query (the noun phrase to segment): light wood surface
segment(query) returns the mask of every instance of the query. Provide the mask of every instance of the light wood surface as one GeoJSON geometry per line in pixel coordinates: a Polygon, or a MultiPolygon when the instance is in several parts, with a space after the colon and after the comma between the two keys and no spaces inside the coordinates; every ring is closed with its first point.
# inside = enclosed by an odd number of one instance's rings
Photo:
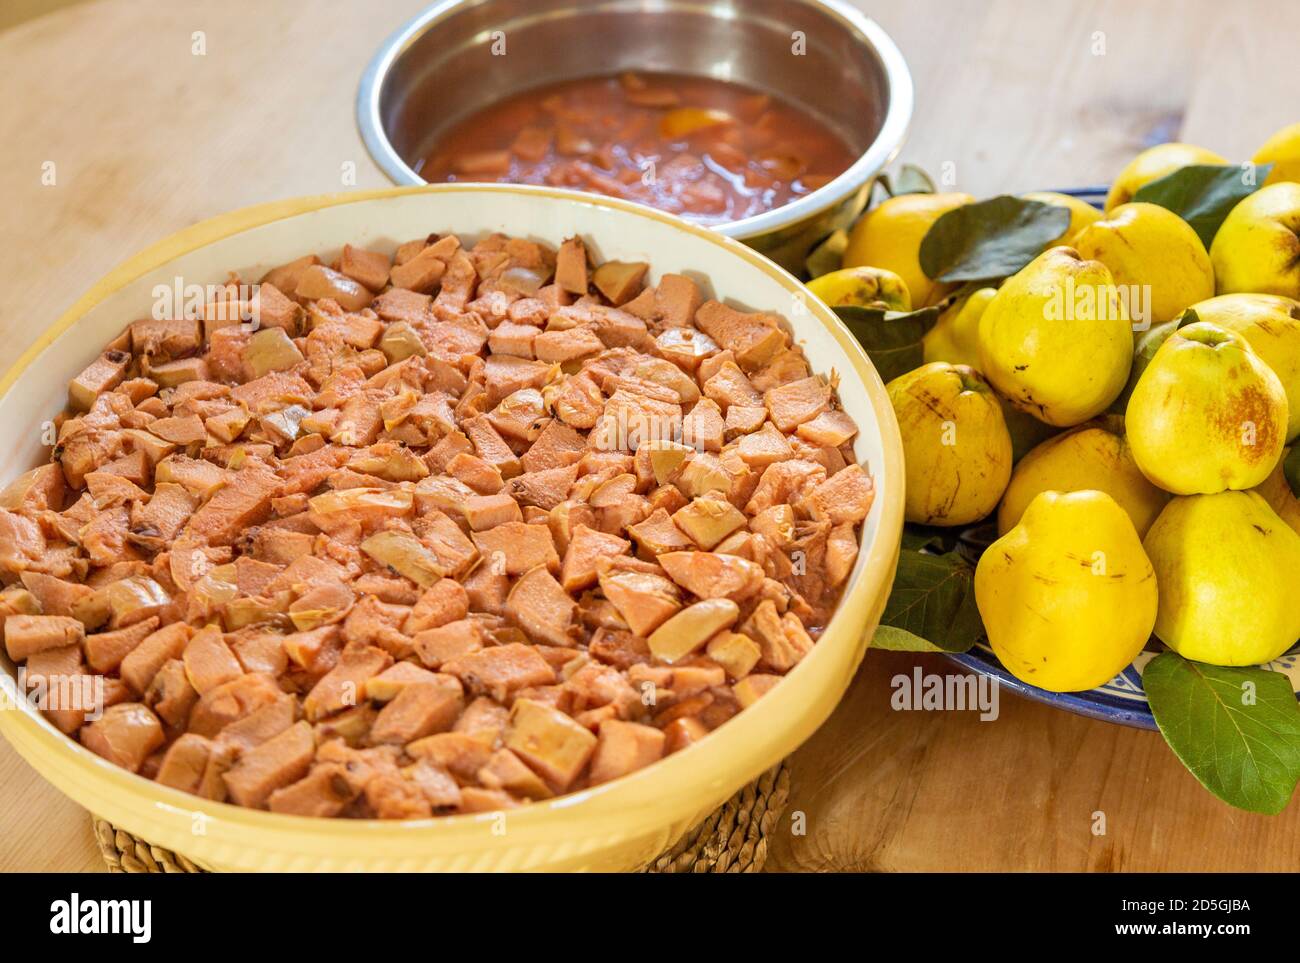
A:
{"type": "MultiPolygon", "coordinates": [[[[95,279],[134,251],[182,227],[232,208],[281,197],[343,189],[346,165],[355,165],[357,188],[386,183],[364,151],[352,116],[357,77],[370,54],[397,24],[424,5],[420,0],[222,0],[99,0],[49,14],[0,33],[7,95],[0,99],[0,238],[0,365],[6,366],[95,279]],[[206,56],[192,54],[195,31],[202,31],[206,56]],[[47,162],[54,163],[55,184],[41,183],[47,162]]],[[[1005,695],[994,723],[960,712],[901,712],[890,709],[891,678],[918,663],[933,673],[955,671],[938,659],[872,652],[835,717],[795,756],[791,808],[774,835],[771,869],[943,870],[1033,870],[1295,869],[1300,862],[1300,804],[1275,819],[1241,814],[1214,801],[1179,765],[1157,735],[1078,718],[1005,695]],[[1097,812],[1105,815],[1105,835],[1096,835],[1097,812]]],[[[1142,146],[1172,138],[1200,143],[1232,158],[1246,158],[1273,129],[1300,118],[1300,72],[1295,69],[1294,38],[1300,35],[1300,5],[1284,2],[1033,2],[879,0],[862,4],[891,33],[910,61],[917,86],[917,113],[904,156],[976,195],[1105,182],[1142,146]]],[[[4,743],[0,743],[0,870],[87,870],[101,867],[86,815],[39,779],[4,743]]]]}

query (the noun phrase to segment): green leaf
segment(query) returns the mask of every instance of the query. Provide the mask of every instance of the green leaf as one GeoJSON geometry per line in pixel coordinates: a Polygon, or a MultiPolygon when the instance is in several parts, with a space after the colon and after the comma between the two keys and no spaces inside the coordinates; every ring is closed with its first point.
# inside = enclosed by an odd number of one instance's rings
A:
{"type": "Polygon", "coordinates": [[[920,366],[923,362],[922,338],[936,323],[941,312],[940,306],[933,306],[908,313],[888,312],[879,308],[845,305],[832,308],[867,352],[883,380],[887,382],[920,366]]]}
{"type": "Polygon", "coordinates": [[[1158,350],[1173,333],[1185,324],[1199,320],[1195,312],[1188,308],[1181,317],[1154,325],[1141,334],[1136,344],[1134,356],[1126,386],[1107,411],[1122,415],[1126,413],[1129,400],[1138,382],[1158,350]]]}
{"type": "Polygon", "coordinates": [[[928,193],[935,193],[936,187],[932,179],[924,169],[912,164],[903,164],[892,183],[892,195],[897,196],[905,194],[928,193]]]}
{"type": "Polygon", "coordinates": [[[903,630],[927,642],[940,652],[965,652],[983,635],[983,627],[975,601],[973,585],[974,567],[957,553],[929,554],[904,549],[900,554],[896,578],[881,621],[882,625],[903,630]]]}
{"type": "Polygon", "coordinates": [[[929,527],[909,523],[905,528],[902,535],[902,546],[904,550],[915,551],[931,551],[941,554],[955,548],[957,540],[950,530],[933,527],[929,527]]]}
{"type": "Polygon", "coordinates": [[[1188,165],[1144,185],[1135,192],[1132,201],[1152,203],[1164,207],[1183,218],[1196,232],[1208,250],[1221,224],[1235,205],[1262,185],[1272,168],[1273,164],[1249,165],[1188,165]]]}
{"type": "Polygon", "coordinates": [[[941,215],[930,228],[922,241],[919,252],[920,266],[928,277],[944,282],[1001,279],[1017,273],[1067,230],[1071,213],[1063,207],[1006,195],[956,208],[941,215]]]}
{"type": "Polygon", "coordinates": [[[882,624],[878,628],[870,644],[872,648],[890,651],[923,652],[942,652],[946,650],[902,628],[882,624]]]}
{"type": "Polygon", "coordinates": [[[1300,499],[1300,444],[1296,444],[1290,451],[1283,463],[1283,473],[1293,494],[1300,499]]]}
{"type": "Polygon", "coordinates": [[[840,268],[844,252],[848,245],[848,231],[841,229],[832,233],[809,253],[805,260],[805,268],[810,279],[815,279],[840,268]]]}
{"type": "Polygon", "coordinates": [[[1286,675],[1255,667],[1219,667],[1187,660],[1173,652],[1164,652],[1150,662],[1143,673],[1143,684],[1159,730],[1180,760],[1210,792],[1236,808],[1275,815],[1286,807],[1300,778],[1300,704],[1286,675]]]}

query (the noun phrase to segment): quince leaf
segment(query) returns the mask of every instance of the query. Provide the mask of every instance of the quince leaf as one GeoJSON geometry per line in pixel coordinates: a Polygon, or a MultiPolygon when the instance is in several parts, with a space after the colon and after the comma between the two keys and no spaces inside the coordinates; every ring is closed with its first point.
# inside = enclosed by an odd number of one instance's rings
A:
{"type": "Polygon", "coordinates": [[[1173,652],[1164,652],[1151,661],[1143,672],[1143,685],[1159,730],[1178,758],[1211,793],[1231,805],[1254,812],[1277,814],[1286,807],[1300,778],[1300,704],[1286,675],[1256,667],[1220,667],[1187,660],[1173,652]]]}
{"type": "Polygon", "coordinates": [[[881,619],[881,626],[908,633],[915,642],[896,631],[884,632],[880,647],[898,650],[960,652],[967,651],[983,634],[983,624],[976,606],[973,585],[974,567],[957,552],[934,554],[904,548],[900,554],[895,582],[881,619]]]}
{"type": "Polygon", "coordinates": [[[937,305],[908,313],[887,311],[883,309],[858,306],[837,306],[832,309],[867,352],[882,379],[887,382],[918,367],[923,364],[922,338],[938,320],[942,307],[937,305]]]}
{"type": "Polygon", "coordinates": [[[1296,444],[1290,451],[1283,464],[1283,474],[1293,494],[1300,499],[1300,444],[1296,444]]]}
{"type": "Polygon", "coordinates": [[[878,627],[870,644],[872,648],[890,651],[925,652],[944,652],[945,650],[922,638],[902,628],[882,624],[878,627]]]}
{"type": "Polygon", "coordinates": [[[1144,185],[1135,192],[1132,201],[1157,204],[1180,216],[1195,230],[1208,251],[1219,228],[1233,207],[1263,184],[1272,168],[1272,164],[1245,164],[1241,165],[1188,165],[1144,185]]]}
{"type": "Polygon", "coordinates": [[[847,248],[849,238],[847,230],[841,229],[833,232],[811,250],[805,260],[805,269],[811,281],[840,268],[844,252],[847,248]]]}
{"type": "Polygon", "coordinates": [[[1006,195],[959,207],[942,214],[928,230],[919,248],[919,263],[925,274],[933,280],[946,282],[1002,279],[1017,273],[1068,229],[1071,212],[1063,207],[1006,195]]]}
{"type": "Polygon", "coordinates": [[[1181,316],[1152,326],[1140,336],[1137,342],[1128,380],[1124,389],[1108,409],[1109,412],[1121,415],[1126,414],[1129,400],[1140,378],[1159,349],[1174,332],[1188,324],[1195,323],[1200,320],[1195,311],[1188,307],[1181,316]]]}
{"type": "Polygon", "coordinates": [[[893,181],[891,195],[895,196],[914,193],[936,193],[936,187],[933,180],[925,170],[915,165],[909,164],[903,164],[893,181]]]}

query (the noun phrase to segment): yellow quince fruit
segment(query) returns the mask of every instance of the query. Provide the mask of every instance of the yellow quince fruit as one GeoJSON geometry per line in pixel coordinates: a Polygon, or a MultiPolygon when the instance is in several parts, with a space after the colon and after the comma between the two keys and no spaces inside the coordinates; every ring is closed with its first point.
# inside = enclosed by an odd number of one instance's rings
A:
{"type": "Polygon", "coordinates": [[[965,192],[905,194],[888,199],[865,213],[852,228],[843,259],[843,267],[848,268],[866,265],[887,269],[901,277],[909,289],[913,308],[918,309],[937,303],[954,287],[931,280],[921,268],[919,260],[920,245],[931,226],[944,213],[973,202],[974,198],[965,192]]]}
{"type": "Polygon", "coordinates": [[[1256,354],[1242,335],[1202,320],[1177,330],[1161,345],[1139,379],[1129,399],[1125,420],[1128,439],[1136,462],[1148,479],[1171,493],[1185,495],[1255,487],[1269,475],[1282,451],[1288,420],[1288,404],[1284,388],[1274,372],[1256,354]]]}
{"type": "Polygon", "coordinates": [[[1213,323],[1244,336],[1256,353],[1277,375],[1287,395],[1289,412],[1287,441],[1300,437],[1300,303],[1292,299],[1275,295],[1239,293],[1219,296],[1190,306],[1198,320],[1213,323]]]}
{"type": "Polygon", "coordinates": [[[1210,257],[1199,237],[1187,222],[1167,209],[1150,203],[1127,203],[1114,208],[1107,215],[1081,230],[1074,238],[1073,245],[1082,257],[1100,261],[1108,268],[1116,283],[1126,295],[1126,306],[1135,331],[1176,318],[1191,304],[1213,296],[1215,283],[1210,257]]]}
{"type": "Polygon", "coordinates": [[[979,372],[967,366],[937,362],[923,366],[892,380],[886,387],[900,425],[905,459],[905,516],[908,521],[947,526],[970,524],[990,514],[997,506],[1009,480],[1012,464],[1012,444],[995,394],[979,372]]]}
{"type": "Polygon", "coordinates": [[[1004,283],[982,314],[979,327],[979,367],[993,386],[1015,406],[1054,426],[1065,427],[1079,424],[1103,412],[1124,388],[1133,357],[1133,337],[1126,310],[1109,269],[1098,261],[1084,260],[1074,248],[1056,247],[1045,252],[1004,283]]]}
{"type": "Polygon", "coordinates": [[[1300,607],[1296,598],[1296,580],[1300,567],[1300,536],[1283,521],[1257,492],[1224,491],[1215,494],[1178,497],[1169,503],[1148,532],[1144,544],[1159,584],[1159,607],[1154,631],[1161,640],[1188,659],[1220,665],[1250,665],[1270,661],[1287,651],[1300,637],[1300,607]]]}
{"type": "Polygon", "coordinates": [[[1091,689],[1110,680],[1130,664],[1148,641],[1157,613],[1156,577],[1129,516],[1109,495],[1098,491],[1042,492],[1031,501],[1017,525],[987,548],[978,562],[974,583],[976,600],[991,647],[1008,671],[1024,682],[1058,693],[1091,689]]]}
{"type": "Polygon", "coordinates": [[[1213,151],[1186,143],[1172,142],[1155,146],[1141,152],[1126,165],[1115,179],[1105,201],[1105,210],[1108,211],[1130,201],[1139,188],[1186,166],[1197,165],[1227,165],[1227,160],[1213,151]]]}
{"type": "Polygon", "coordinates": [[[926,364],[939,361],[978,367],[978,336],[979,322],[984,310],[997,293],[995,288],[986,287],[977,289],[949,306],[941,313],[934,326],[922,339],[923,357],[926,364]]]}
{"type": "Polygon", "coordinates": [[[854,306],[875,307],[894,312],[909,312],[913,309],[910,292],[904,281],[895,272],[882,268],[864,265],[834,271],[809,281],[806,285],[809,291],[832,307],[841,306],[854,306]]]}
{"type": "Polygon", "coordinates": [[[1256,164],[1272,163],[1274,166],[1264,183],[1268,185],[1281,182],[1300,182],[1300,123],[1294,123],[1282,128],[1273,134],[1259,149],[1251,159],[1256,164]]]}
{"type": "Polygon", "coordinates": [[[1042,492],[1052,490],[1064,492],[1094,490],[1108,494],[1127,512],[1139,537],[1143,537],[1171,496],[1146,479],[1136,464],[1124,434],[1123,419],[1117,416],[1109,416],[1067,431],[1038,445],[1016,465],[998,515],[998,533],[1006,534],[1019,522],[1030,502],[1042,492]]]}
{"type": "Polygon", "coordinates": [[[1242,199],[1227,215],[1211,243],[1210,255],[1214,268],[1218,293],[1265,293],[1300,299],[1300,183],[1278,182],[1264,187],[1242,199]]]}

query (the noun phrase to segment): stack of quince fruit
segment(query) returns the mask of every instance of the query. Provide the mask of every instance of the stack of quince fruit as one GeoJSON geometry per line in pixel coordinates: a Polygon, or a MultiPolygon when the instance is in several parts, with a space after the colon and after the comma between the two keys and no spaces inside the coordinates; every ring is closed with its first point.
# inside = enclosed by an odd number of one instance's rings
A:
{"type": "Polygon", "coordinates": [[[873,304],[902,312],[940,304],[943,312],[923,340],[923,364],[886,385],[901,426],[906,464],[906,518],[928,526],[969,526],[995,514],[999,537],[984,551],[975,573],[975,596],[990,644],[1007,669],[1030,684],[1058,692],[1101,686],[1129,665],[1154,635],[1189,660],[1241,667],[1274,660],[1300,640],[1300,504],[1283,474],[1289,444],[1300,435],[1300,123],[1275,134],[1253,160],[1273,165],[1263,183],[1230,208],[1207,246],[1193,226],[1168,208],[1132,199],[1139,188],[1189,165],[1228,165],[1219,155],[1187,144],[1164,144],[1141,153],[1119,174],[1101,212],[1075,197],[1043,193],[1026,197],[1069,210],[1068,228],[1019,272],[992,283],[943,284],[921,269],[921,242],[941,215],[975,201],[964,193],[918,193],[895,196],[872,209],[852,228],[841,269],[810,282],[810,290],[834,305],[873,304]]]}

